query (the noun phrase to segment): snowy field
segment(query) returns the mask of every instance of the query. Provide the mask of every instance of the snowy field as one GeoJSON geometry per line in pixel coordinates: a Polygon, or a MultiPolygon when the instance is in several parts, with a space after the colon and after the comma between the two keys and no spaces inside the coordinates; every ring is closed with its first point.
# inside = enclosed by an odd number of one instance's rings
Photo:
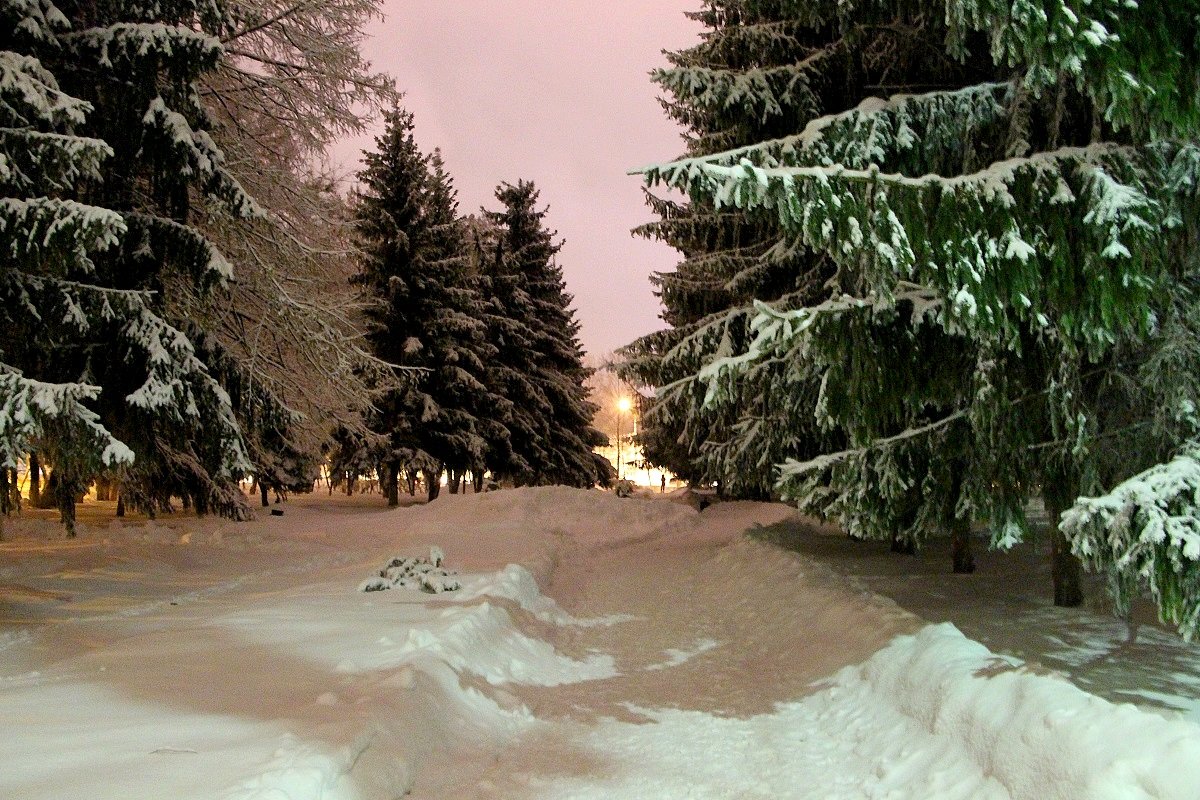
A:
{"type": "Polygon", "coordinates": [[[430,506],[384,510],[378,497],[301,497],[284,505],[285,515],[239,524],[181,516],[140,524],[84,515],[80,538],[66,541],[52,522],[28,518],[6,524],[0,562],[0,798],[234,798],[246,800],[417,798],[1179,798],[1200,797],[1200,730],[1188,694],[1200,681],[1195,651],[1144,625],[1130,643],[1127,627],[1086,609],[1062,618],[1022,593],[1022,562],[961,580],[942,574],[940,561],[910,565],[807,528],[783,505],[721,503],[702,512],[659,498],[620,499],[594,491],[533,489],[441,498],[430,506]],[[358,591],[394,558],[429,558],[433,546],[444,552],[450,591],[431,594],[415,588],[358,591]],[[762,527],[799,553],[745,538],[744,530],[762,527]],[[1103,696],[1139,702],[1119,705],[1077,688],[1063,674],[1103,696]],[[1135,665],[1157,660],[1166,664],[1152,676],[1135,665]]]}

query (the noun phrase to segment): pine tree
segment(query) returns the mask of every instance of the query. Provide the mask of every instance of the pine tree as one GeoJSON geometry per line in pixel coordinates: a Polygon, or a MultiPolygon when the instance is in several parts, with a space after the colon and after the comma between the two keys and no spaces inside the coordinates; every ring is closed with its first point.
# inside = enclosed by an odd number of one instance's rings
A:
{"type": "MultiPolygon", "coordinates": [[[[770,209],[729,209],[696,192],[686,204],[648,194],[650,206],[662,218],[639,232],[668,242],[684,256],[675,271],[654,276],[670,328],[643,338],[624,350],[626,377],[656,389],[655,401],[643,423],[641,437],[650,458],[693,480],[720,480],[725,491],[760,497],[774,489],[774,460],[759,446],[747,448],[745,442],[773,439],[772,452],[794,454],[845,445],[844,436],[821,426],[801,409],[810,406],[820,387],[809,381],[798,383],[774,364],[758,365],[756,380],[773,391],[746,391],[722,404],[704,403],[708,390],[698,377],[710,362],[743,351],[753,335],[754,300],[790,307],[818,304],[831,295],[836,266],[821,253],[812,251],[770,209]]],[[[886,85],[894,90],[945,85],[976,69],[930,53],[930,41],[913,34],[929,11],[920,4],[856,11],[855,21],[835,26],[805,3],[717,0],[691,16],[706,26],[700,45],[668,55],[673,67],[655,72],[653,77],[672,97],[663,107],[687,129],[689,157],[701,157],[799,131],[811,120],[848,109],[886,85]]]]}
{"type": "Polygon", "coordinates": [[[611,483],[611,465],[592,450],[608,440],[590,425],[595,409],[583,384],[590,372],[583,364],[583,351],[578,339],[579,328],[556,256],[563,244],[553,241],[556,233],[543,227],[547,209],[537,209],[539,193],[532,182],[520,181],[515,185],[502,183],[495,194],[503,208],[483,213],[497,234],[491,261],[486,267],[486,295],[491,302],[488,319],[490,340],[498,347],[489,384],[499,387],[508,402],[501,420],[509,432],[511,451],[490,465],[493,472],[522,485],[558,484],[582,487],[611,483]]]}
{"type": "Polygon", "coordinates": [[[387,116],[387,129],[377,140],[377,152],[367,154],[357,215],[363,259],[356,281],[373,301],[368,314],[372,322],[370,338],[378,358],[410,371],[400,387],[386,392],[375,402],[377,412],[371,423],[373,430],[388,441],[377,457],[385,491],[391,505],[398,503],[398,481],[402,471],[422,470],[432,499],[437,496],[443,471],[450,469],[453,487],[467,470],[482,471],[486,447],[477,414],[483,392],[482,376],[491,353],[480,317],[482,306],[468,272],[467,245],[458,217],[456,195],[439,153],[427,158],[415,145],[412,114],[398,109],[387,116]]]}
{"type": "Polygon", "coordinates": [[[428,370],[417,383],[423,395],[422,406],[434,409],[434,417],[423,427],[422,448],[447,469],[449,490],[455,494],[466,472],[482,477],[486,452],[486,423],[482,418],[487,414],[486,363],[494,356],[495,347],[486,341],[486,326],[482,320],[484,303],[471,276],[465,231],[457,213],[456,194],[440,153],[436,148],[430,158],[430,175],[425,201],[428,240],[421,266],[421,277],[430,299],[429,318],[418,338],[421,355],[420,364],[428,370]]]}
{"type": "Polygon", "coordinates": [[[168,294],[180,282],[202,288],[227,280],[232,270],[220,252],[188,222],[196,200],[226,205],[232,215],[253,215],[258,209],[224,168],[221,154],[204,130],[208,121],[196,94],[196,79],[214,67],[222,52],[217,36],[230,23],[219,5],[121,3],[92,7],[21,1],[5,5],[3,112],[4,239],[9,255],[3,270],[5,331],[20,332],[6,348],[0,424],[7,463],[31,443],[53,464],[52,484],[68,532],[72,532],[75,498],[102,469],[120,469],[138,501],[153,509],[171,491],[185,492],[200,504],[235,515],[243,506],[234,478],[248,465],[243,440],[226,392],[213,377],[185,321],[170,318],[168,294]]]}
{"type": "MultiPolygon", "coordinates": [[[[820,387],[808,411],[824,427],[846,437],[845,449],[780,459],[769,443],[747,437],[739,446],[784,461],[781,487],[807,506],[849,519],[880,536],[899,519],[918,536],[937,520],[961,527],[985,518],[999,547],[1025,536],[1023,503],[1038,482],[1053,520],[1080,495],[1114,485],[1185,447],[1195,436],[1194,256],[1199,107],[1194,2],[998,3],[960,0],[931,15],[903,2],[871,5],[794,3],[794,15],[843,34],[890,17],[938,63],[962,64],[962,75],[814,119],[788,135],[721,153],[648,168],[647,179],[681,188],[724,209],[766,211],[835,269],[832,293],[819,304],[759,303],[752,343],[707,367],[709,402],[719,404],[759,390],[779,391],[758,377],[776,367],[795,385],[820,387]]],[[[1057,603],[1078,602],[1078,583],[1064,533],[1072,535],[1075,551],[1129,579],[1144,565],[1127,550],[1097,547],[1101,522],[1082,524],[1084,505],[1053,535],[1057,603]]],[[[1156,540],[1153,525],[1143,531],[1158,549],[1157,568],[1140,576],[1155,585],[1164,615],[1191,625],[1181,612],[1197,603],[1191,548],[1156,540]]]]}

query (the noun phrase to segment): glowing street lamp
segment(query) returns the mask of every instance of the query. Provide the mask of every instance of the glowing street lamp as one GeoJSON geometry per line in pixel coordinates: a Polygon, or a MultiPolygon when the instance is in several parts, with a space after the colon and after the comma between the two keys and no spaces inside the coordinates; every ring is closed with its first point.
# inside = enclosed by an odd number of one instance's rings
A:
{"type": "Polygon", "coordinates": [[[628,412],[631,408],[631,402],[628,397],[622,396],[617,401],[617,460],[618,480],[620,480],[622,472],[621,451],[621,435],[620,431],[621,415],[622,412],[628,412]]]}

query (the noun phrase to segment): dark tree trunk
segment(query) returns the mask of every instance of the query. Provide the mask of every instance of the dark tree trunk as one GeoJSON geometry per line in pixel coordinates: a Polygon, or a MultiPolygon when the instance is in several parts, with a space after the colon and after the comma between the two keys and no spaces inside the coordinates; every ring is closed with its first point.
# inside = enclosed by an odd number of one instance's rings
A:
{"type": "Polygon", "coordinates": [[[440,482],[441,473],[440,470],[436,472],[429,470],[422,470],[422,474],[426,483],[428,500],[433,501],[439,496],[441,487],[440,482]]]}
{"type": "Polygon", "coordinates": [[[266,485],[260,482],[258,485],[260,496],[261,506],[265,508],[269,506],[268,489],[266,485]]]}
{"type": "Polygon", "coordinates": [[[952,571],[956,574],[969,574],[974,572],[976,567],[973,555],[970,534],[970,523],[969,519],[954,519],[951,523],[951,537],[952,571]]]}
{"type": "Polygon", "coordinates": [[[417,474],[416,470],[409,469],[405,471],[404,476],[408,493],[410,497],[415,497],[417,482],[417,474]]]}
{"type": "Polygon", "coordinates": [[[41,501],[41,472],[40,459],[36,452],[29,452],[29,476],[30,480],[29,497],[31,506],[35,507],[40,507],[41,501]]]}
{"type": "Polygon", "coordinates": [[[483,470],[477,470],[472,472],[472,480],[474,491],[477,494],[483,492],[484,480],[483,470]]]}
{"type": "Polygon", "coordinates": [[[10,477],[13,473],[6,466],[0,469],[0,516],[8,515],[13,510],[12,495],[12,485],[10,485],[10,477]]]}
{"type": "Polygon", "coordinates": [[[1055,606],[1076,607],[1083,603],[1082,579],[1082,566],[1078,558],[1071,552],[1069,543],[1058,527],[1061,516],[1073,499],[1075,494],[1073,483],[1060,474],[1051,474],[1046,476],[1043,493],[1050,528],[1051,560],[1054,600],[1055,606]]]}
{"type": "Polygon", "coordinates": [[[916,543],[912,538],[902,537],[893,533],[890,549],[892,553],[907,555],[916,555],[916,543]]]}
{"type": "Polygon", "coordinates": [[[123,497],[120,493],[117,497],[116,513],[116,517],[121,518],[125,517],[125,505],[123,497]]]}
{"type": "Polygon", "coordinates": [[[51,473],[47,488],[51,490],[57,507],[60,513],[60,519],[68,537],[73,539],[76,535],[76,495],[75,482],[56,471],[51,473]]]}
{"type": "Polygon", "coordinates": [[[460,481],[460,473],[455,469],[451,468],[448,472],[448,487],[450,494],[455,495],[459,493],[460,481]]]}
{"type": "Polygon", "coordinates": [[[390,462],[383,465],[379,473],[381,486],[381,490],[387,501],[388,507],[395,507],[399,505],[399,479],[400,467],[397,462],[390,462]]]}
{"type": "Polygon", "coordinates": [[[973,555],[970,536],[971,517],[961,518],[956,513],[959,500],[963,490],[963,464],[956,459],[950,466],[951,474],[951,488],[947,500],[948,505],[943,510],[943,523],[950,533],[951,541],[952,573],[957,574],[969,574],[974,572],[976,567],[973,555]]]}
{"type": "Polygon", "coordinates": [[[352,472],[346,471],[345,492],[348,497],[352,495],[354,484],[354,476],[352,472]]]}

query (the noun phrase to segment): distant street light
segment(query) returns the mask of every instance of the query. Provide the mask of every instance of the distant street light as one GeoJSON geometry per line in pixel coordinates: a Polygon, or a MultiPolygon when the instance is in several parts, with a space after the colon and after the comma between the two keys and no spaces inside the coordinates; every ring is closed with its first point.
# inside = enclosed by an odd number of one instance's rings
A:
{"type": "Polygon", "coordinates": [[[622,473],[621,452],[621,435],[620,431],[621,421],[621,412],[628,412],[631,408],[631,402],[628,397],[622,396],[617,400],[617,461],[618,481],[621,480],[622,473]]]}

